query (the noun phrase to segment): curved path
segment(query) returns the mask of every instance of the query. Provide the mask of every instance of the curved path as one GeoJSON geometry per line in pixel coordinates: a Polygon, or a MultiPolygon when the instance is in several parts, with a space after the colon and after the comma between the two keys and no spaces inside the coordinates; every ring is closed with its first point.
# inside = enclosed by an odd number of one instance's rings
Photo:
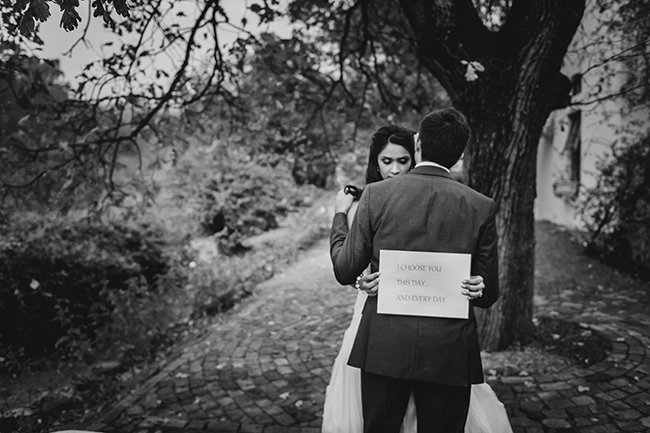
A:
{"type": "MultiPolygon", "coordinates": [[[[343,332],[350,319],[355,292],[336,283],[332,274],[327,241],[323,240],[307,251],[302,259],[257,288],[253,295],[219,318],[209,335],[185,348],[185,352],[103,416],[100,422],[86,428],[106,432],[296,432],[320,432],[324,392],[343,332]]],[[[590,368],[571,367],[554,376],[536,375],[517,376],[492,375],[488,379],[508,409],[515,432],[572,432],[597,433],[650,431],[650,338],[650,315],[647,309],[647,293],[642,303],[635,297],[643,288],[631,288],[629,293],[612,292],[594,281],[595,289],[574,286],[559,278],[556,284],[549,284],[536,298],[537,315],[557,315],[587,324],[605,334],[613,343],[613,353],[604,361],[590,368]]],[[[551,225],[538,225],[538,243],[556,242],[567,237],[551,225]]],[[[544,266],[553,266],[547,261],[538,266],[538,272],[550,272],[544,266]]]]}

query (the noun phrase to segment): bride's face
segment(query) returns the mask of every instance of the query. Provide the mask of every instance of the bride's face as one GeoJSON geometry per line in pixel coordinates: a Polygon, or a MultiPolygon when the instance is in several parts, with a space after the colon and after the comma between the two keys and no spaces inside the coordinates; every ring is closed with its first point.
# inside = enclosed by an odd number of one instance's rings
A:
{"type": "Polygon", "coordinates": [[[388,179],[408,172],[411,166],[411,158],[407,150],[402,146],[389,142],[383,150],[378,155],[378,165],[380,174],[383,179],[388,179]]]}

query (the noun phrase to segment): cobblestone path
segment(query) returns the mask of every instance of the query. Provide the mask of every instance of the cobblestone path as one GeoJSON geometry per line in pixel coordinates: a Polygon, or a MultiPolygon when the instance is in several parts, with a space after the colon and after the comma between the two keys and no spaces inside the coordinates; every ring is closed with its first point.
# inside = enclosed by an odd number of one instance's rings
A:
{"type": "MultiPolygon", "coordinates": [[[[254,294],[230,311],[222,315],[207,336],[195,343],[123,401],[117,403],[98,423],[86,428],[104,432],[241,432],[286,432],[303,433],[320,431],[324,392],[343,332],[349,323],[355,292],[349,288],[339,286],[333,278],[327,243],[324,239],[306,252],[301,260],[258,287],[254,294]]],[[[613,344],[613,351],[607,359],[589,368],[571,367],[551,377],[538,375],[489,376],[489,381],[508,410],[515,433],[560,432],[602,433],[650,431],[650,362],[648,358],[650,319],[646,297],[638,298],[646,288],[631,287],[629,293],[616,293],[594,280],[594,286],[573,288],[559,279],[557,286],[536,296],[536,315],[558,316],[583,323],[604,334],[613,344]]],[[[540,242],[556,242],[559,235],[551,225],[542,226],[548,237],[540,242]]],[[[539,266],[537,272],[552,271],[539,266]]]]}

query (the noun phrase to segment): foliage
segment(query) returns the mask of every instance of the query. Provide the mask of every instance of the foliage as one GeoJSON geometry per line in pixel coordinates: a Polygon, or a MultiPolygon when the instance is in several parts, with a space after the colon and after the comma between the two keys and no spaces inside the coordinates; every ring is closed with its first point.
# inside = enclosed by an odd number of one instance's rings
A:
{"type": "Polygon", "coordinates": [[[323,206],[330,199],[314,198],[314,194],[318,194],[317,190],[312,188],[310,192],[306,193],[305,198],[315,202],[313,206],[302,208],[287,216],[282,227],[267,236],[262,235],[256,240],[253,248],[241,255],[228,256],[216,262],[197,262],[189,274],[187,290],[191,295],[193,304],[192,317],[196,319],[215,315],[230,308],[242,299],[250,295],[257,284],[269,278],[279,269],[299,257],[302,252],[328,233],[331,215],[329,209],[323,206]]]}
{"type": "Polygon", "coordinates": [[[613,148],[613,157],[601,164],[597,185],[586,193],[581,206],[581,215],[587,231],[587,247],[589,251],[599,256],[614,266],[631,271],[650,275],[650,135],[646,135],[638,141],[628,146],[617,147],[613,148]]]}
{"type": "MultiPolygon", "coordinates": [[[[71,97],[77,103],[74,121],[58,123],[71,131],[61,146],[38,150],[54,160],[61,159],[61,170],[77,162],[64,154],[81,155],[86,163],[93,159],[109,189],[115,189],[115,167],[124,151],[139,150],[144,141],[148,147],[165,140],[158,129],[159,118],[169,108],[179,112],[216,111],[247,129],[250,122],[259,128],[248,131],[259,136],[258,144],[272,146],[278,135],[298,156],[295,169],[297,181],[325,185],[333,170],[332,146],[354,137],[358,128],[368,124],[376,125],[375,116],[383,122],[407,118],[436,105],[439,89],[426,80],[413,57],[403,58],[386,54],[402,48],[395,45],[372,53],[384,57],[335,65],[337,45],[331,42],[336,33],[324,33],[314,36],[311,31],[297,31],[291,38],[281,40],[268,34],[255,36],[231,22],[217,0],[180,6],[172,2],[126,2],[92,1],[93,16],[103,16],[105,25],[116,34],[120,43],[106,42],[104,59],[87,65],[79,77],[79,86],[71,97]],[[217,29],[236,29],[242,36],[235,41],[229,53],[222,52],[217,29]],[[311,162],[318,162],[322,167],[314,173],[307,172],[311,162]],[[294,144],[291,138],[304,136],[306,140],[294,144]],[[158,66],[169,64],[169,56],[177,69],[158,66]],[[84,125],[92,125],[83,132],[78,129],[84,125]]],[[[38,27],[31,24],[49,19],[48,0],[0,4],[8,33],[14,39],[31,38],[39,42],[38,27]]],[[[282,15],[278,2],[254,2],[248,7],[263,23],[282,15]]],[[[62,24],[65,28],[76,27],[80,5],[77,1],[58,2],[64,11],[62,24]]],[[[20,172],[21,185],[36,180],[42,173],[20,172]]],[[[346,24],[335,15],[327,15],[339,30],[346,24]]],[[[401,30],[395,30],[390,37],[404,40],[401,30]]],[[[85,183],[81,178],[70,185],[85,183]]]]}
{"type": "MultiPolygon", "coordinates": [[[[225,86],[229,67],[223,59],[216,30],[219,25],[230,26],[218,1],[211,1],[204,4],[180,5],[176,2],[161,2],[98,0],[91,3],[95,16],[101,16],[106,27],[116,35],[115,40],[107,42],[101,47],[105,57],[85,66],[79,77],[79,85],[70,96],[75,103],[76,116],[60,124],[69,132],[64,146],[50,146],[37,150],[51,160],[61,160],[57,167],[64,169],[80,161],[92,161],[95,165],[86,169],[90,172],[98,166],[98,177],[104,180],[109,191],[119,188],[115,183],[115,176],[122,154],[141,151],[139,138],[153,144],[159,138],[153,119],[170,107],[177,110],[204,97],[229,94],[225,86]],[[190,77],[198,71],[205,72],[209,75],[198,82],[196,89],[191,86],[190,77]],[[163,67],[159,65],[179,65],[175,72],[168,72],[172,66],[163,67]]],[[[54,2],[39,0],[14,2],[4,1],[0,2],[0,12],[9,32],[2,34],[2,40],[25,44],[25,38],[41,44],[35,22],[49,19],[49,4],[56,3],[63,9],[62,26],[67,30],[78,27],[80,3],[76,0],[54,2]]],[[[22,184],[32,185],[43,175],[41,170],[30,176],[25,172],[22,184]]],[[[3,190],[15,188],[15,184],[4,184],[3,190]]],[[[86,26],[78,42],[84,39],[87,31],[86,26]]]]}
{"type": "Polygon", "coordinates": [[[227,254],[242,252],[247,249],[242,242],[248,237],[278,227],[278,219],[291,210],[304,203],[296,186],[281,167],[268,167],[252,162],[247,164],[241,164],[238,170],[216,173],[205,180],[201,188],[202,224],[205,231],[210,234],[217,234],[220,250],[227,254]],[[268,181],[274,177],[273,183],[268,181]]]}
{"type": "MultiPolygon", "coordinates": [[[[281,254],[277,250],[272,253],[262,250],[260,251],[251,251],[244,255],[229,257],[225,260],[220,261],[216,266],[212,263],[197,263],[188,277],[188,291],[193,292],[191,317],[196,320],[205,317],[211,317],[228,310],[252,293],[255,285],[269,278],[273,275],[276,263],[285,261],[292,256],[285,251],[281,254]]],[[[293,251],[298,250],[297,245],[293,245],[293,251]]]]}
{"type": "Polygon", "coordinates": [[[70,195],[75,191],[77,196],[93,197],[97,193],[93,183],[98,177],[96,160],[92,157],[93,149],[71,144],[75,136],[88,133],[97,125],[84,115],[83,105],[67,99],[68,88],[61,80],[61,73],[57,61],[46,61],[25,53],[14,44],[0,42],[0,95],[4,101],[0,109],[0,184],[4,191],[2,207],[15,209],[29,202],[42,204],[46,208],[54,202],[64,209],[71,205],[70,195]]]}
{"type": "MultiPolygon", "coordinates": [[[[247,49],[237,62],[238,99],[243,115],[235,119],[235,126],[246,144],[263,163],[274,165],[279,160],[287,161],[292,165],[291,172],[296,183],[327,187],[332,184],[335,165],[346,152],[354,149],[365,130],[375,129],[377,125],[406,121],[413,122],[422,110],[446,103],[444,93],[439,87],[421,78],[419,69],[414,71],[397,57],[386,58],[380,68],[393,80],[390,84],[374,82],[357,64],[335,65],[336,50],[332,45],[333,35],[327,32],[295,30],[290,38],[281,38],[271,33],[263,33],[257,39],[248,41],[247,49]]],[[[366,141],[362,140],[363,151],[366,152],[366,141]]],[[[338,20],[333,25],[342,25],[338,20]]]]}
{"type": "Polygon", "coordinates": [[[156,207],[175,223],[174,231],[179,232],[179,223],[186,236],[210,235],[215,239],[221,252],[227,255],[241,253],[249,249],[244,245],[246,238],[278,227],[278,223],[282,217],[306,204],[305,190],[296,185],[291,176],[291,162],[279,159],[277,155],[262,154],[251,156],[239,136],[223,140],[216,139],[208,146],[195,142],[179,155],[177,163],[165,172],[157,187],[160,191],[156,207]]]}
{"type": "MultiPolygon", "coordinates": [[[[110,320],[96,330],[94,339],[75,341],[73,347],[75,357],[81,358],[82,362],[61,362],[53,356],[34,361],[32,365],[38,382],[38,393],[19,405],[34,411],[32,416],[16,420],[20,425],[14,428],[20,431],[51,431],[75,425],[92,423],[119,395],[140,383],[181,345],[205,332],[215,315],[232,307],[236,302],[252,293],[256,285],[295,259],[314,242],[323,238],[329,227],[331,212],[323,206],[329,204],[331,197],[320,194],[316,188],[300,187],[305,200],[316,201],[316,206],[300,208],[299,212],[292,212],[282,224],[281,233],[268,233],[257,238],[253,249],[242,255],[231,256],[219,255],[206,259],[197,245],[186,243],[185,231],[195,228],[186,220],[191,219],[191,212],[186,208],[172,220],[168,215],[156,215],[174,226],[174,237],[166,250],[174,253],[165,255],[169,270],[157,277],[155,290],[144,284],[134,284],[127,290],[107,291],[107,298],[112,309],[110,320]],[[43,384],[43,377],[51,377],[51,372],[43,371],[45,365],[65,369],[61,375],[71,395],[64,410],[59,406],[41,407],[43,391],[50,384],[43,384]],[[106,360],[119,361],[104,373],[103,365],[106,360]]],[[[30,375],[21,374],[14,383],[10,380],[10,390],[25,389],[24,379],[30,375]]],[[[0,369],[6,368],[14,351],[4,351],[0,360],[0,369]]],[[[12,361],[19,364],[17,370],[24,373],[26,368],[23,357],[12,361]]],[[[0,407],[11,408],[18,406],[0,398],[0,407]]],[[[61,385],[49,386],[50,395],[55,394],[61,385]]],[[[202,238],[208,244],[214,238],[202,238]]],[[[167,213],[164,207],[157,212],[167,213]]],[[[165,242],[170,241],[170,236],[165,236],[165,242]]]]}
{"type": "Polygon", "coordinates": [[[283,161],[291,161],[295,181],[299,184],[312,184],[325,187],[334,170],[334,159],[331,154],[341,141],[345,125],[357,116],[357,112],[343,91],[335,85],[325,70],[318,44],[295,36],[285,39],[269,33],[264,33],[255,41],[250,41],[246,53],[238,61],[237,81],[238,85],[238,95],[242,116],[235,117],[235,126],[241,135],[241,141],[261,163],[273,166],[283,161]],[[309,165],[309,171],[304,168],[309,165]]]}
{"type": "Polygon", "coordinates": [[[2,227],[0,282],[0,340],[3,346],[22,352],[25,357],[39,356],[58,348],[63,353],[75,352],[80,345],[94,340],[100,327],[105,326],[120,317],[124,319],[138,310],[131,304],[136,302],[139,308],[148,297],[160,295],[159,279],[169,268],[162,250],[160,233],[144,228],[136,229],[111,223],[106,224],[85,220],[72,221],[59,218],[23,218],[2,227]],[[124,309],[132,309],[125,315],[124,309]]]}
{"type": "Polygon", "coordinates": [[[317,0],[292,1],[288,8],[288,15],[293,21],[305,23],[312,33],[317,31],[321,42],[322,56],[333,71],[334,80],[360,109],[370,110],[391,122],[395,122],[401,118],[417,117],[430,110],[449,103],[445,92],[435,78],[431,77],[417,58],[417,42],[401,9],[389,0],[376,0],[372,2],[338,2],[334,5],[324,4],[317,0]]]}
{"type": "MultiPolygon", "coordinates": [[[[650,99],[650,38],[650,4],[646,2],[640,2],[632,0],[621,1],[605,0],[595,0],[595,6],[599,8],[601,13],[610,12],[609,18],[603,26],[608,30],[602,41],[593,41],[604,45],[605,55],[601,55],[602,59],[588,69],[602,68],[601,81],[595,88],[599,92],[603,86],[603,82],[618,80],[623,83],[619,93],[625,96],[631,104],[647,104],[650,99]],[[618,61],[626,65],[624,70],[614,67],[618,61]]],[[[593,95],[598,97],[603,100],[603,95],[593,95]]]]}

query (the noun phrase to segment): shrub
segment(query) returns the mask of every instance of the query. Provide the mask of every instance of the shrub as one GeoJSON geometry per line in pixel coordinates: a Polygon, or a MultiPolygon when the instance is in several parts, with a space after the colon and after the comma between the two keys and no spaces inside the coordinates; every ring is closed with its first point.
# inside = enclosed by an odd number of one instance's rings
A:
{"type": "Polygon", "coordinates": [[[294,208],[303,205],[303,200],[298,188],[289,175],[282,167],[272,167],[255,164],[251,164],[236,172],[221,172],[210,177],[204,184],[201,196],[202,228],[209,234],[217,234],[219,249],[226,254],[241,253],[247,249],[242,242],[246,238],[278,227],[278,219],[294,208]]]}
{"type": "Polygon", "coordinates": [[[650,275],[650,134],[637,142],[621,149],[615,149],[613,158],[601,166],[601,173],[596,187],[588,191],[582,204],[582,217],[588,234],[587,251],[600,257],[607,263],[625,270],[650,275]]]}
{"type": "Polygon", "coordinates": [[[154,231],[140,231],[121,225],[88,221],[70,221],[60,218],[30,219],[14,221],[12,225],[0,227],[0,344],[21,352],[28,358],[51,352],[57,345],[64,350],[82,341],[92,339],[97,329],[108,322],[116,304],[110,301],[118,294],[132,291],[135,286],[151,291],[156,289],[157,279],[167,271],[167,261],[162,252],[160,238],[154,231]]]}
{"type": "Polygon", "coordinates": [[[186,292],[193,302],[192,311],[192,319],[213,316],[227,310],[251,294],[259,283],[273,276],[276,270],[284,267],[295,259],[306,249],[329,233],[331,215],[324,207],[314,206],[304,211],[289,215],[290,220],[283,222],[284,227],[269,237],[257,239],[254,248],[242,255],[224,257],[214,262],[194,262],[188,274],[188,281],[186,292]]]}

